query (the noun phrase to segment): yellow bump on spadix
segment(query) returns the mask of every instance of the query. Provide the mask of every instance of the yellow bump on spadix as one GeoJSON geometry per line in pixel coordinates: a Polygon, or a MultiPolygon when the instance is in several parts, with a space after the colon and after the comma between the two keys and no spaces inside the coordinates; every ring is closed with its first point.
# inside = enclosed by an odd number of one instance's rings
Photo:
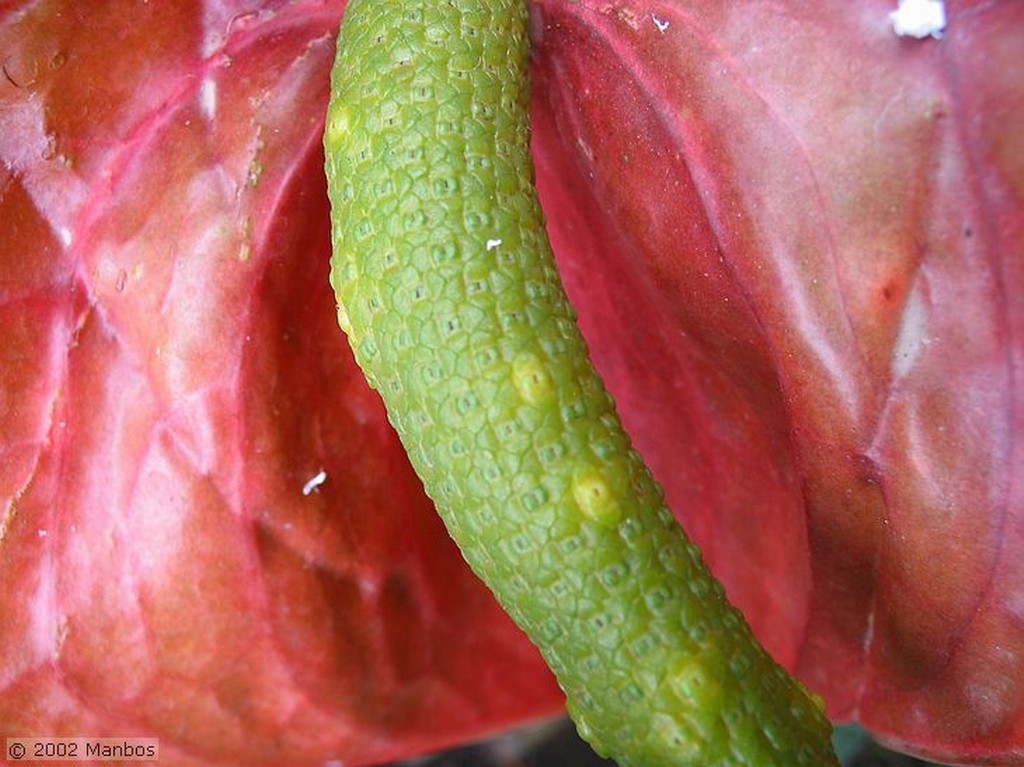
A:
{"type": "Polygon", "coordinates": [[[621,505],[601,472],[593,467],[585,467],[576,473],[573,480],[572,487],[573,498],[578,508],[585,517],[607,527],[614,527],[622,519],[622,512],[621,505]]]}
{"type": "Polygon", "coordinates": [[[338,322],[340,327],[346,335],[351,336],[352,334],[352,326],[347,311],[342,303],[337,303],[337,314],[338,322]]]}
{"type": "Polygon", "coordinates": [[[669,682],[681,700],[691,703],[696,710],[715,711],[720,705],[724,691],[710,665],[706,662],[700,652],[680,662],[670,675],[669,682]]]}
{"type": "Polygon", "coordinates": [[[551,400],[554,395],[554,388],[549,373],[539,358],[532,354],[521,354],[513,360],[513,382],[518,393],[524,402],[531,405],[540,405],[551,400]]]}
{"type": "Polygon", "coordinates": [[[325,128],[325,141],[332,144],[338,144],[348,134],[350,122],[349,113],[348,109],[339,102],[335,102],[330,108],[328,112],[325,128]]]}

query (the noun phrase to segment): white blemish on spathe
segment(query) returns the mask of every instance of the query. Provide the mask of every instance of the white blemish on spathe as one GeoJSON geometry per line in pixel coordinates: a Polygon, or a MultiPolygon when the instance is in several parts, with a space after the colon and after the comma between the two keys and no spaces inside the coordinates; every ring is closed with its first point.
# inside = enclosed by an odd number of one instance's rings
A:
{"type": "Polygon", "coordinates": [[[49,532],[45,529],[39,528],[41,529],[37,529],[37,536],[40,538],[46,538],[49,532]]]}
{"type": "Polygon", "coordinates": [[[658,30],[663,34],[669,27],[671,23],[667,20],[663,20],[652,14],[651,18],[658,30]]]}
{"type": "Polygon", "coordinates": [[[202,80],[199,90],[199,100],[202,113],[207,120],[213,120],[216,114],[217,102],[217,86],[215,81],[208,76],[202,80]]]}
{"type": "Polygon", "coordinates": [[[303,486],[302,491],[303,496],[308,496],[321,485],[325,482],[327,475],[325,471],[321,469],[318,473],[308,480],[303,486]]]}
{"type": "Polygon", "coordinates": [[[898,8],[889,14],[889,19],[896,34],[900,36],[909,36],[920,39],[930,36],[937,39],[941,38],[947,22],[944,4],[943,0],[900,0],[898,8]]]}
{"type": "Polygon", "coordinates": [[[892,373],[897,379],[907,374],[920,353],[931,340],[927,334],[929,322],[928,307],[924,294],[925,286],[919,278],[911,291],[903,308],[899,330],[893,349],[892,362],[892,373]]]}
{"type": "Polygon", "coordinates": [[[56,233],[63,247],[68,248],[72,244],[73,238],[73,234],[70,228],[62,226],[57,229],[56,233]]]}
{"type": "Polygon", "coordinates": [[[485,244],[486,250],[488,252],[501,245],[503,241],[499,237],[494,239],[488,239],[485,244]]]}

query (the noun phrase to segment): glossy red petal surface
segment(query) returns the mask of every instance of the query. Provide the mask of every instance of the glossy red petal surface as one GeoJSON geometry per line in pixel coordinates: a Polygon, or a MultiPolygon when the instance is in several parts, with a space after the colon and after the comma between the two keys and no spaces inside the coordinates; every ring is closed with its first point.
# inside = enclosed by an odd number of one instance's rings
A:
{"type": "MultiPolygon", "coordinates": [[[[4,733],[156,735],[174,763],[372,763],[461,739],[557,708],[558,694],[535,654],[460,563],[338,333],[326,278],[327,214],[319,142],[338,2],[69,3],[40,1],[0,9],[0,328],[0,514],[0,721],[4,733]]],[[[772,653],[826,696],[834,716],[857,719],[907,749],[978,762],[1024,762],[1021,654],[1024,650],[1023,477],[1024,236],[1024,17],[1016,2],[952,3],[943,40],[897,39],[888,23],[889,4],[553,2],[534,6],[538,178],[560,267],[627,424],[684,523],[772,653]]]]}

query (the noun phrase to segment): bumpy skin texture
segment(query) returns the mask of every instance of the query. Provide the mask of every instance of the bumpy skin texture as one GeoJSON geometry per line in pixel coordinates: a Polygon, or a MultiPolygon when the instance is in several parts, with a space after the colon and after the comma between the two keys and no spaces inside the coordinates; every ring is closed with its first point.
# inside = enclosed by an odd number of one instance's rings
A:
{"type": "Polygon", "coordinates": [[[568,707],[585,738],[622,765],[833,764],[828,724],[815,700],[761,649],[669,512],[659,490],[622,430],[611,400],[593,369],[556,273],[533,186],[529,149],[526,13],[523,2],[396,3],[353,1],[347,9],[338,48],[325,139],[333,218],[332,280],[339,302],[339,319],[371,384],[379,391],[416,468],[467,560],[538,646],[567,693],[568,707]]]}

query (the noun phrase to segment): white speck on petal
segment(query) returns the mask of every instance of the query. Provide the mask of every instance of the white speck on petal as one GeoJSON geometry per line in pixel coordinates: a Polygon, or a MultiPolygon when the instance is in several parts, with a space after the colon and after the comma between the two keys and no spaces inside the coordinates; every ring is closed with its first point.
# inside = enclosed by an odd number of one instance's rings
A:
{"type": "Polygon", "coordinates": [[[217,86],[215,81],[208,76],[202,80],[199,91],[199,97],[200,107],[203,114],[209,121],[215,117],[217,104],[217,86]]]}
{"type": "Polygon", "coordinates": [[[70,228],[66,227],[59,227],[56,232],[59,239],[64,248],[69,248],[73,240],[73,234],[70,228]]]}
{"type": "Polygon", "coordinates": [[[930,36],[937,39],[941,37],[947,22],[944,4],[943,0],[900,0],[897,10],[890,13],[889,18],[895,33],[900,36],[909,36],[920,39],[930,36]]]}
{"type": "Polygon", "coordinates": [[[39,528],[41,529],[37,529],[37,536],[40,538],[46,538],[49,532],[45,529],[39,528]]]}
{"type": "Polygon", "coordinates": [[[494,239],[488,239],[485,244],[486,248],[488,252],[501,245],[503,241],[499,237],[494,239]]]}
{"type": "Polygon", "coordinates": [[[302,489],[302,494],[306,496],[310,495],[313,491],[325,482],[327,475],[324,470],[321,470],[305,483],[302,489]]]}
{"type": "Polygon", "coordinates": [[[670,22],[666,20],[659,19],[656,15],[652,14],[651,18],[658,30],[663,34],[670,27],[670,22]]]}

